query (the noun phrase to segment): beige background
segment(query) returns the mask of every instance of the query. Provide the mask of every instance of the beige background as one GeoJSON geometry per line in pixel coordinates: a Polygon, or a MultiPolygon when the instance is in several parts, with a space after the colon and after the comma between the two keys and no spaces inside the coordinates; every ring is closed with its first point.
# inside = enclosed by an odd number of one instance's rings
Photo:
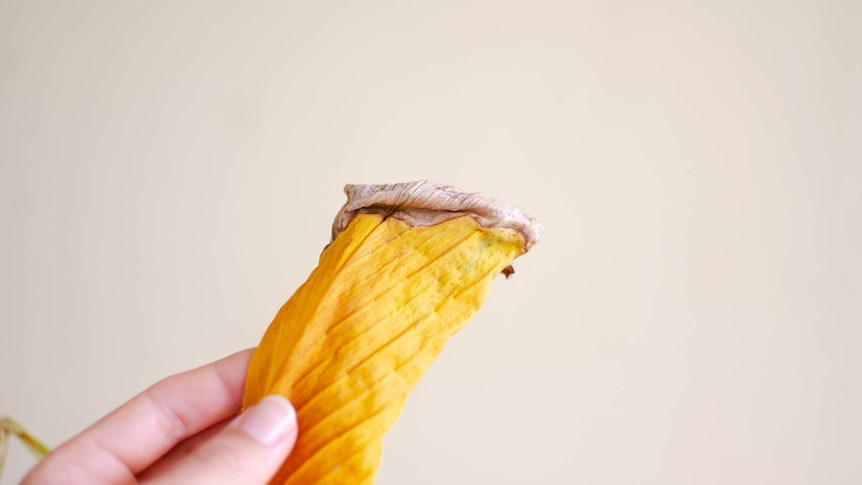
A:
{"type": "MultiPolygon", "coordinates": [[[[470,327],[456,337],[410,399],[405,414],[387,439],[379,484],[846,484],[862,482],[860,358],[862,125],[862,3],[850,1],[618,2],[599,1],[129,2],[0,1],[0,347],[0,412],[14,415],[51,444],[59,443],[161,377],[254,345],[277,309],[309,273],[328,238],[330,220],[343,202],[342,185],[432,178],[499,197],[542,219],[547,239],[518,263],[515,279],[497,281],[491,299],[470,327]]],[[[4,483],[14,483],[34,461],[16,445],[4,483]]]]}

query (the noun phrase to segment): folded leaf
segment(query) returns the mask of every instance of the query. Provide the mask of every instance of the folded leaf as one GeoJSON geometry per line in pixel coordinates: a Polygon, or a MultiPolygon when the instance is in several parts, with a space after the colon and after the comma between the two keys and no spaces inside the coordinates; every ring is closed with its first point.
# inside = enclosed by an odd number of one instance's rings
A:
{"type": "Polygon", "coordinates": [[[296,405],[300,432],[295,449],[271,483],[276,484],[371,484],[381,461],[382,439],[400,414],[409,393],[441,351],[447,340],[470,320],[487,298],[492,280],[541,237],[542,229],[534,219],[481,194],[471,194],[430,182],[376,186],[347,186],[348,202],[336,218],[332,243],[323,251],[318,267],[279,311],[251,360],[243,404],[250,407],[268,394],[280,393],[296,405]]]}

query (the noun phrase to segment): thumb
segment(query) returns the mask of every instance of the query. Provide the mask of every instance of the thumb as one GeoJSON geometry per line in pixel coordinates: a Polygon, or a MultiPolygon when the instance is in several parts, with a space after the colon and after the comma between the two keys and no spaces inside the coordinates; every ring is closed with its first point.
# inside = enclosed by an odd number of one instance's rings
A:
{"type": "Polygon", "coordinates": [[[227,485],[264,485],[272,478],[294,446],[297,435],[296,411],[287,399],[279,395],[270,395],[248,409],[212,438],[194,449],[187,456],[172,464],[147,484],[152,485],[173,484],[180,483],[194,485],[217,483],[227,485]]]}

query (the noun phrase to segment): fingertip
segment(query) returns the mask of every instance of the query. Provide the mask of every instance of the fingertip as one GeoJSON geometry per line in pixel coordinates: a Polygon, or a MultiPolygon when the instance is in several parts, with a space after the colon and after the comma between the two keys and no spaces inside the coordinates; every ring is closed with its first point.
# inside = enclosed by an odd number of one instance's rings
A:
{"type": "Polygon", "coordinates": [[[257,404],[246,410],[236,421],[236,426],[258,442],[266,446],[276,446],[296,437],[297,429],[297,422],[295,409],[288,399],[281,395],[273,394],[265,397],[257,404]]]}
{"type": "Polygon", "coordinates": [[[143,483],[154,485],[181,483],[189,485],[216,483],[231,485],[265,484],[273,477],[284,460],[292,450],[297,436],[297,422],[295,409],[287,399],[281,396],[271,395],[246,410],[220,432],[196,448],[183,458],[150,476],[143,483]]]}

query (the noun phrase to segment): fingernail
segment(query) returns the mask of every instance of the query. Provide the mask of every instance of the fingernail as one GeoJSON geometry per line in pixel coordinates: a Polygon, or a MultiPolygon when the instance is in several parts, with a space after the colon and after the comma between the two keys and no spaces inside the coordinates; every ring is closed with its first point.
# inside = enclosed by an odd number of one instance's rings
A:
{"type": "Polygon", "coordinates": [[[262,444],[269,446],[279,443],[295,432],[297,426],[295,409],[287,399],[280,395],[270,395],[265,397],[256,405],[248,409],[237,421],[237,426],[262,444]]]}

